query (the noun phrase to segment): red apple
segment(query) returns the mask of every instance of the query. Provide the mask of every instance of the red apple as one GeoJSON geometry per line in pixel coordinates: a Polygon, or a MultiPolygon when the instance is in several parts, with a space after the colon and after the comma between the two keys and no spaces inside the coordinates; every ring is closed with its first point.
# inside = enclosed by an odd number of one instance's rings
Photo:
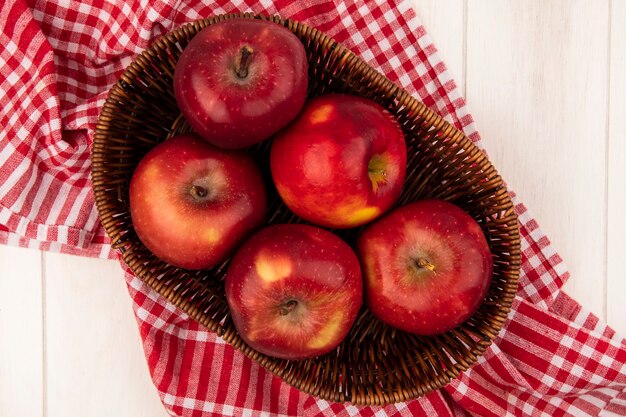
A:
{"type": "Polygon", "coordinates": [[[393,205],[401,192],[406,172],[406,146],[401,128],[391,113],[373,101],[352,95],[330,94],[309,101],[295,121],[275,137],[271,151],[271,172],[278,191],[285,204],[298,216],[315,224],[332,228],[347,228],[362,225],[381,215],[393,205]]]}
{"type": "Polygon", "coordinates": [[[164,261],[179,267],[191,269],[202,269],[212,267],[227,257],[239,241],[263,222],[266,206],[266,194],[261,174],[251,157],[243,153],[216,148],[194,135],[180,135],[158,144],[143,157],[133,174],[130,185],[130,208],[133,225],[138,237],[153,254],[164,261]]]}
{"type": "Polygon", "coordinates": [[[251,237],[234,255],[225,278],[226,295],[234,324],[244,341],[257,351],[273,357],[296,360],[318,356],[331,351],[345,338],[362,304],[362,278],[359,262],[356,255],[346,243],[332,233],[313,226],[293,224],[281,224],[264,228],[251,237]]]}
{"type": "Polygon", "coordinates": [[[377,317],[390,325],[405,331],[421,335],[433,335],[453,329],[471,316],[485,298],[492,276],[492,257],[485,237],[478,223],[468,214],[456,205],[440,200],[424,200],[400,207],[366,228],[358,238],[358,250],[364,271],[366,304],[377,317]]]}
{"type": "Polygon", "coordinates": [[[302,42],[285,27],[270,21],[240,18],[223,21],[208,26],[197,34],[184,49],[176,65],[174,77],[174,90],[176,99],[182,113],[194,130],[207,141],[222,148],[242,148],[266,139],[290,122],[299,112],[305,100],[308,84],[308,65],[307,58],[302,42]]]}

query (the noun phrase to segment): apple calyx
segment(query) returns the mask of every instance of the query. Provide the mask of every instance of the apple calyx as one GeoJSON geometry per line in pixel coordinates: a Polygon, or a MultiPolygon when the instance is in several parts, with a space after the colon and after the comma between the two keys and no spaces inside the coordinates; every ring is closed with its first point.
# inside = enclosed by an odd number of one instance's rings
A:
{"type": "Polygon", "coordinates": [[[189,189],[189,194],[195,202],[204,202],[214,200],[215,196],[215,193],[205,186],[196,184],[192,184],[189,189]]]}
{"type": "Polygon", "coordinates": [[[239,59],[235,69],[235,72],[238,78],[244,79],[248,76],[249,68],[254,50],[250,46],[244,45],[241,49],[238,57],[239,59]]]}
{"type": "Polygon", "coordinates": [[[386,172],[387,165],[387,161],[380,155],[374,155],[370,160],[368,164],[368,175],[371,182],[374,192],[377,192],[380,186],[386,184],[388,180],[386,172]]]}
{"type": "Polygon", "coordinates": [[[193,197],[201,199],[207,196],[208,194],[208,190],[204,187],[196,185],[192,185],[190,189],[190,192],[193,197]]]}
{"type": "Polygon", "coordinates": [[[422,268],[428,269],[430,271],[434,273],[436,273],[436,267],[425,258],[421,257],[416,260],[415,259],[414,265],[418,271],[422,268]]]}
{"type": "Polygon", "coordinates": [[[280,316],[286,316],[290,314],[297,306],[298,305],[298,301],[291,299],[283,303],[278,306],[278,311],[280,316]]]}

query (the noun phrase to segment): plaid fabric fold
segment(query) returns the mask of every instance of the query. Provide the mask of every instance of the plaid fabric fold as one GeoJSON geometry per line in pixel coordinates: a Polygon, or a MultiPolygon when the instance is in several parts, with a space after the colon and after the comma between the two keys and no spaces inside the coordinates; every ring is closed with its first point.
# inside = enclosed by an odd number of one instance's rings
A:
{"type": "MultiPolygon", "coordinates": [[[[7,0],[0,8],[0,130],[0,242],[87,256],[116,258],[98,221],[89,181],[89,149],[99,110],[111,85],[133,58],[161,34],[196,18],[235,11],[277,14],[299,20],[326,32],[466,133],[481,148],[480,137],[458,89],[408,1],[398,0],[352,1],[348,0],[286,1],[248,0],[200,2],[190,1],[84,1],[80,2],[7,0]]],[[[236,416],[412,416],[526,415],[539,416],[626,415],[626,341],[560,290],[569,275],[566,266],[527,210],[511,190],[520,222],[523,258],[520,288],[507,324],[493,344],[473,367],[442,389],[410,402],[381,407],[358,407],[319,400],[287,386],[161,298],[124,266],[150,373],[164,405],[172,415],[189,416],[231,415],[236,416]]]]}

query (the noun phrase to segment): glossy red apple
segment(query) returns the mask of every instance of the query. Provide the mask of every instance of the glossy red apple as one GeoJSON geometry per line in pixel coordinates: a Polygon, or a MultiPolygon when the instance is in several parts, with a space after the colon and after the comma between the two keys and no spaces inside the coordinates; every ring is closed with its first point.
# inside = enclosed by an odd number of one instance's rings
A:
{"type": "Polygon", "coordinates": [[[198,33],[184,49],[176,65],[174,77],[174,90],[176,99],[182,113],[194,130],[207,141],[222,148],[243,148],[268,138],[291,121],[299,112],[305,100],[308,83],[308,63],[303,44],[294,34],[284,27],[271,21],[239,18],[227,20],[210,25],[198,33]]]}
{"type": "Polygon", "coordinates": [[[234,324],[244,341],[259,352],[278,358],[298,360],[317,356],[331,351],[345,338],[362,304],[362,278],[359,262],[356,255],[346,243],[332,233],[313,226],[292,224],[281,224],[267,227],[253,235],[234,255],[225,278],[226,294],[234,324]]]}
{"type": "Polygon", "coordinates": [[[424,200],[400,207],[374,223],[367,226],[358,239],[358,250],[364,273],[366,304],[377,317],[390,325],[405,331],[421,335],[433,335],[453,329],[471,316],[485,298],[492,276],[492,257],[485,237],[478,223],[468,214],[456,205],[440,200],[424,200]]]}
{"type": "Polygon", "coordinates": [[[266,197],[264,185],[260,172],[249,155],[239,152],[222,150],[211,145],[194,135],[180,135],[158,144],[143,157],[133,174],[130,185],[130,208],[133,225],[138,237],[153,254],[164,261],[179,267],[191,269],[202,269],[211,267],[224,260],[241,240],[263,221],[266,207],[266,197]]]}
{"type": "Polygon", "coordinates": [[[401,128],[391,113],[373,101],[352,95],[330,94],[309,101],[295,121],[279,133],[273,142],[271,152],[271,172],[278,191],[285,204],[298,216],[318,225],[333,228],[346,228],[358,226],[373,220],[391,207],[399,196],[404,182],[406,170],[406,146],[401,128]]]}

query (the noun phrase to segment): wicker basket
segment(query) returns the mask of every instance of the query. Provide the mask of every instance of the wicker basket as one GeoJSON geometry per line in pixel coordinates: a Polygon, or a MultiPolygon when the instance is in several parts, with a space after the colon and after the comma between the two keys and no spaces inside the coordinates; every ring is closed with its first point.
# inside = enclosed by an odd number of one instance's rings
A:
{"type": "MultiPolygon", "coordinates": [[[[111,90],[102,110],[95,133],[92,154],[92,178],[97,208],[102,222],[112,242],[130,268],[153,289],[203,325],[283,380],[303,391],[327,400],[362,405],[395,403],[418,397],[443,386],[473,364],[497,335],[505,321],[516,291],[520,262],[520,245],[518,225],[513,205],[500,177],[483,153],[463,134],[345,48],[321,32],[296,21],[248,14],[231,14],[195,21],[161,37],[129,66],[111,90]],[[223,277],[228,261],[210,270],[188,271],[165,264],[149,252],[138,239],[133,229],[128,205],[128,186],[133,171],[140,158],[156,144],[170,136],[190,130],[177,107],[172,86],[174,68],[181,51],[195,34],[208,25],[234,17],[270,19],[288,28],[302,40],[309,58],[309,97],[331,92],[346,92],[369,97],[390,109],[402,125],[408,148],[407,180],[398,204],[426,198],[441,198],[458,204],[478,221],[487,237],[494,258],[494,273],[488,296],[477,312],[465,323],[444,335],[420,337],[387,327],[363,307],[347,339],[335,350],[321,357],[303,361],[278,360],[258,353],[244,343],[233,326],[224,294],[223,277]]],[[[268,179],[268,224],[301,221],[282,204],[270,181],[268,158],[270,144],[266,141],[250,149],[268,179]]],[[[336,231],[350,244],[359,230],[336,231]]]]}

